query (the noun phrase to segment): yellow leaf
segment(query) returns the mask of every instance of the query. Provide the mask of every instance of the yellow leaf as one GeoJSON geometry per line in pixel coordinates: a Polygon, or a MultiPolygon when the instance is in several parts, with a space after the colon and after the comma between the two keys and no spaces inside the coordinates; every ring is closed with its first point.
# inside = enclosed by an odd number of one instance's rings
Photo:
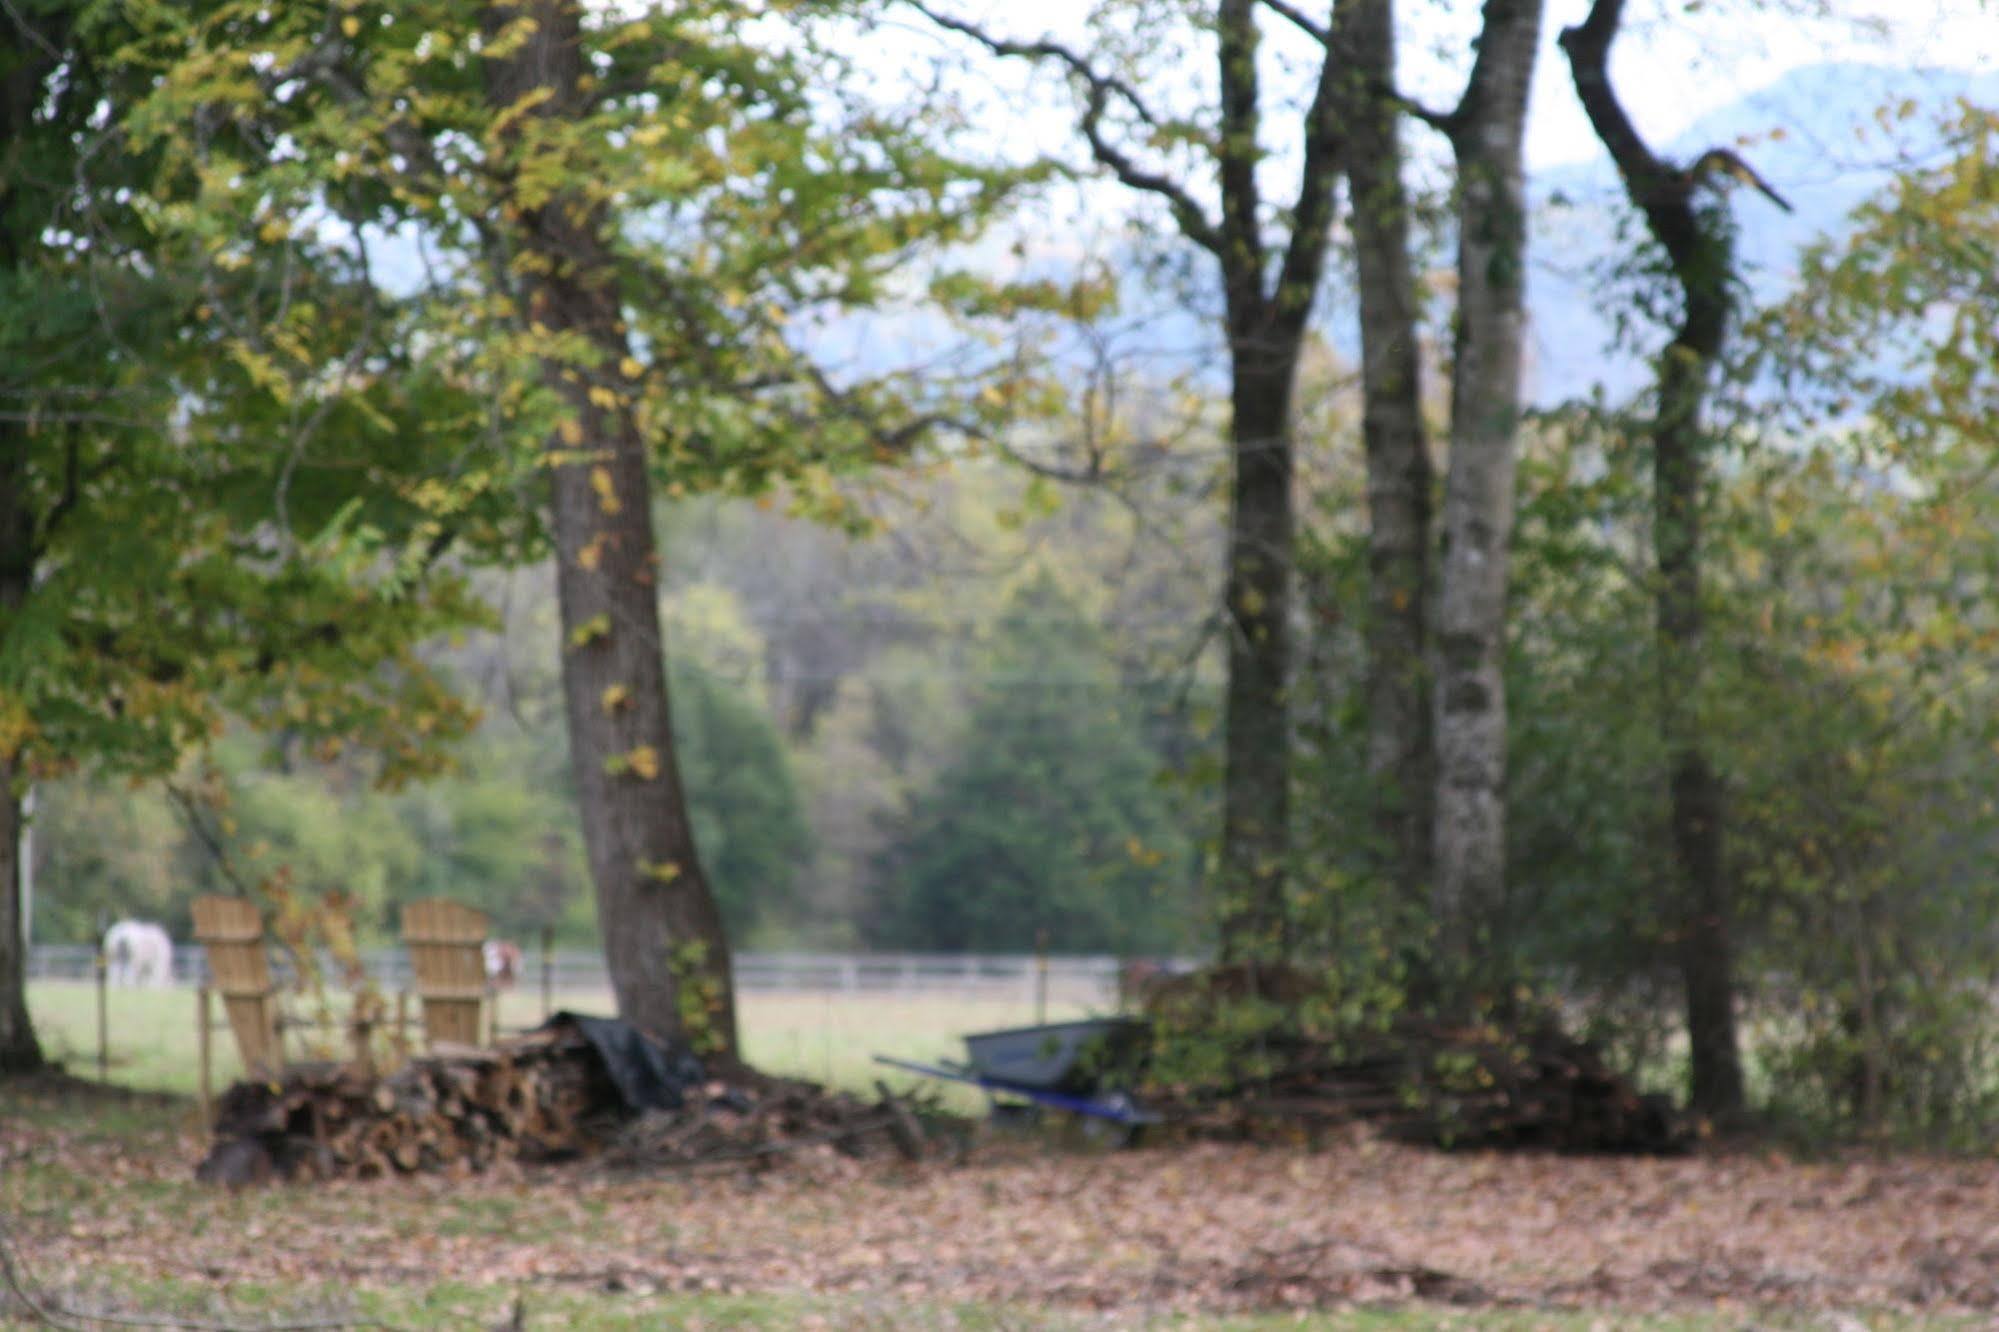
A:
{"type": "Polygon", "coordinates": [[[619,397],[610,390],[602,386],[592,386],[587,393],[592,404],[604,410],[615,410],[619,404],[619,397]]]}
{"type": "Polygon", "coordinates": [[[564,420],[558,427],[559,434],[565,444],[573,447],[581,444],[583,439],[583,432],[579,424],[573,420],[564,420]]]}
{"type": "Polygon", "coordinates": [[[658,754],[654,747],[641,745],[629,752],[627,758],[629,769],[643,779],[652,780],[659,776],[660,768],[658,754]]]}
{"type": "Polygon", "coordinates": [[[637,359],[627,355],[620,363],[620,368],[625,377],[635,379],[640,377],[644,372],[644,367],[637,359]]]}
{"type": "Polygon", "coordinates": [[[346,36],[350,38],[358,36],[362,26],[359,18],[349,15],[342,20],[342,29],[346,36]]]}
{"type": "Polygon", "coordinates": [[[601,510],[608,515],[620,512],[622,505],[616,494],[614,482],[608,469],[602,466],[592,467],[590,479],[592,487],[598,495],[601,510]]]}
{"type": "Polygon", "coordinates": [[[600,566],[603,549],[603,538],[600,536],[577,551],[576,563],[583,569],[593,571],[600,566]]]}
{"type": "Polygon", "coordinates": [[[615,711],[630,701],[630,689],[622,684],[613,684],[602,691],[601,704],[604,711],[608,713],[615,711]]]}

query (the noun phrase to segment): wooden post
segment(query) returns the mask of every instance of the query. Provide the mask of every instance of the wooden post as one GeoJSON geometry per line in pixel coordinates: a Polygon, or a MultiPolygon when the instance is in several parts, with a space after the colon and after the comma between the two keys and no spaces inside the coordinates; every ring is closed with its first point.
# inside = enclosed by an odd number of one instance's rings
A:
{"type": "Polygon", "coordinates": [[[349,1032],[355,1068],[364,1076],[373,1078],[375,1070],[371,1047],[371,1037],[374,1020],[367,1016],[365,1010],[349,1011],[349,1032]]]}
{"type": "Polygon", "coordinates": [[[1045,1024],[1047,1012],[1047,996],[1049,972],[1048,943],[1048,931],[1043,927],[1036,932],[1036,1025],[1045,1024]]]}
{"type": "Polygon", "coordinates": [[[97,1031],[97,1060],[100,1083],[108,1081],[108,1064],[107,959],[101,946],[95,957],[95,976],[97,1031]]]}
{"type": "Polygon", "coordinates": [[[407,990],[398,990],[396,994],[395,1011],[395,1044],[400,1061],[407,1061],[409,1053],[409,1043],[407,1035],[408,1016],[407,1012],[409,995],[407,990]]]}
{"type": "Polygon", "coordinates": [[[546,1022],[552,1014],[552,954],[553,926],[544,924],[541,931],[541,1004],[543,1021],[546,1022]]]}
{"type": "Polygon", "coordinates": [[[213,1127],[212,1090],[212,1051],[211,990],[204,984],[197,991],[198,1051],[199,1077],[199,1102],[202,1126],[205,1133],[213,1127]]]}

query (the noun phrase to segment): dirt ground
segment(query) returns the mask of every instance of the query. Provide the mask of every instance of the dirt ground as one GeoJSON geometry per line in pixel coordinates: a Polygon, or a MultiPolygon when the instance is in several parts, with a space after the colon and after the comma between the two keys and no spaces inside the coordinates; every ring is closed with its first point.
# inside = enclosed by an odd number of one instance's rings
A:
{"type": "Polygon", "coordinates": [[[979,1148],[961,1164],[863,1163],[812,1153],[759,1173],[608,1178],[583,1167],[542,1167],[505,1178],[300,1185],[229,1195],[190,1182],[200,1143],[192,1133],[145,1130],[146,1103],[120,1107],[121,1128],[57,1107],[0,1119],[0,1179],[11,1236],[32,1269],[56,1280],[106,1261],[201,1287],[308,1280],[368,1286],[439,1282],[615,1291],[854,1292],[909,1301],[991,1302],[1137,1314],[1268,1310],[1410,1300],[1465,1307],[1691,1310],[1724,1306],[1980,1313],[1999,1311],[1999,1162],[1868,1157],[1813,1164],[1739,1150],[1668,1160],[1442,1154],[1388,1144],[1358,1133],[1313,1151],[1212,1143],[1083,1155],[1015,1141],[979,1148]]]}

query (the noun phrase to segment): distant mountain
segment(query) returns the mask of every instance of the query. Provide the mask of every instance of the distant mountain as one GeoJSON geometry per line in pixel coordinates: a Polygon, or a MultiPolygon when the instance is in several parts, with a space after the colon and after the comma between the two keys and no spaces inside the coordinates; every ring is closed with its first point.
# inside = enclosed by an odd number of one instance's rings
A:
{"type": "MultiPolygon", "coordinates": [[[[1796,69],[1771,85],[1710,114],[1657,150],[1684,162],[1717,145],[1737,148],[1796,210],[1788,215],[1751,191],[1737,191],[1735,212],[1744,277],[1759,300],[1780,296],[1795,278],[1799,251],[1821,236],[1840,234],[1852,210],[1887,184],[1896,163],[1926,160],[1940,147],[1936,123],[1959,99],[1999,106],[1999,75],[1832,63],[1796,69]],[[1906,102],[1913,114],[1884,125],[1879,111],[1906,102]]],[[[1633,349],[1610,350],[1616,329],[1606,311],[1617,306],[1602,279],[1619,252],[1619,226],[1638,234],[1608,156],[1536,172],[1531,184],[1538,215],[1531,256],[1532,397],[1545,404],[1589,393],[1598,383],[1615,399],[1644,385],[1648,369],[1633,349]]],[[[1657,345],[1657,331],[1645,329],[1643,346],[1657,345]]]]}
{"type": "MultiPolygon", "coordinates": [[[[1787,215],[1749,190],[1735,196],[1744,274],[1759,300],[1779,296],[1793,279],[1800,250],[1820,236],[1840,233],[1851,210],[1885,185],[1897,161],[1921,161],[1938,149],[1936,122],[1959,99],[1999,106],[1999,74],[1826,62],[1797,70],[1711,113],[1658,149],[1683,161],[1717,145],[1735,147],[1796,209],[1787,215]],[[1879,118],[1880,109],[1906,102],[1914,114],[1887,126],[1879,118]]],[[[1530,185],[1537,215],[1530,242],[1530,399],[1544,405],[1586,395],[1599,385],[1615,400],[1640,389],[1650,377],[1643,354],[1632,346],[1615,347],[1617,293],[1605,284],[1609,266],[1639,231],[1607,155],[1534,172],[1530,185]]],[[[1123,313],[1111,338],[1132,367],[1161,379],[1190,370],[1220,386],[1220,360],[1214,320],[1186,305],[1188,290],[1208,287],[1204,258],[1192,284],[1165,279],[1133,253],[1125,267],[1123,313]]],[[[862,376],[950,359],[965,348],[960,332],[933,311],[909,308],[803,322],[796,331],[841,375],[862,376]]],[[[374,263],[392,289],[415,288],[422,270],[416,244],[407,236],[380,237],[374,263]]],[[[1358,358],[1358,333],[1349,294],[1331,299],[1327,334],[1348,358],[1358,358]]],[[[1053,223],[1035,249],[1045,276],[1061,278],[1075,262],[1075,250],[1053,223]]],[[[1634,329],[1636,347],[1657,346],[1658,329],[1634,329]]],[[[957,260],[979,266],[991,256],[975,247],[957,260]]],[[[1070,353],[1080,367],[1088,363],[1084,348],[1070,353]]]]}

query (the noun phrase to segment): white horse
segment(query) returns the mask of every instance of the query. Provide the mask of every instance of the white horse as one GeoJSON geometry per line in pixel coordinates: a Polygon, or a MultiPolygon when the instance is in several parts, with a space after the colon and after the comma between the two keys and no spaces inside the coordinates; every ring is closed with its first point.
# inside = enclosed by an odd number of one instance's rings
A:
{"type": "Polygon", "coordinates": [[[173,946],[170,937],[164,928],[154,923],[127,919],[114,924],[105,935],[103,946],[109,965],[108,978],[111,985],[165,987],[171,982],[173,946]]]}

